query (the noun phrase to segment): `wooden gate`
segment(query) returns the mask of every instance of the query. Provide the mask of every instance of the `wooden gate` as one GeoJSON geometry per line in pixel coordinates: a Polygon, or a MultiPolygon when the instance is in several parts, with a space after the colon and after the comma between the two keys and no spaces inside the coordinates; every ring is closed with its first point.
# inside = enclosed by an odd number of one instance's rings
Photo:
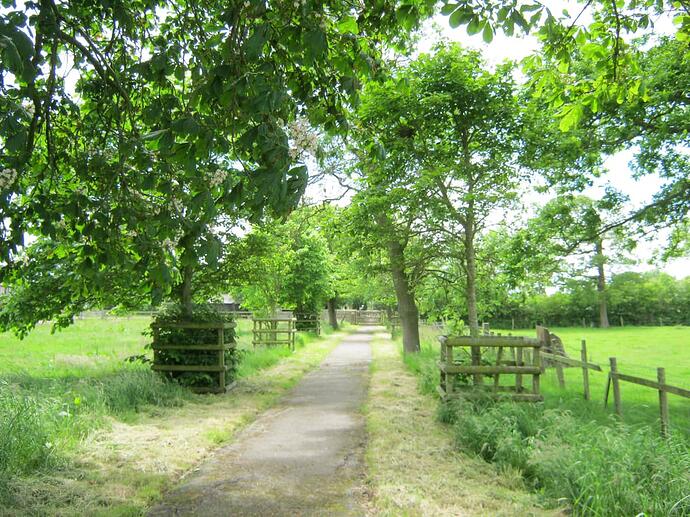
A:
{"type": "Polygon", "coordinates": [[[455,336],[440,336],[441,354],[439,363],[440,377],[439,393],[444,400],[459,395],[488,395],[496,397],[503,397],[523,401],[543,401],[540,391],[540,375],[542,370],[540,353],[541,342],[536,339],[521,337],[486,336],[478,337],[455,336]],[[523,375],[532,375],[531,388],[523,385],[523,375]],[[490,377],[492,382],[485,384],[485,377],[490,377]]]}

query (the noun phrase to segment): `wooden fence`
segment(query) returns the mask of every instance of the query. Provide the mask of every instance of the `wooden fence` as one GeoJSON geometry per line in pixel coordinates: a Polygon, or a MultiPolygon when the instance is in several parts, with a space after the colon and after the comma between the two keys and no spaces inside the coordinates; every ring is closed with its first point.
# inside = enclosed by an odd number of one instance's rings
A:
{"type": "Polygon", "coordinates": [[[252,343],[255,348],[258,345],[274,346],[277,345],[287,345],[293,351],[295,347],[295,318],[289,318],[277,317],[275,318],[253,318],[253,338],[252,343]]]}
{"type": "Polygon", "coordinates": [[[190,373],[202,373],[217,376],[213,385],[208,387],[190,386],[191,390],[197,393],[222,393],[226,391],[226,373],[229,367],[225,363],[225,352],[236,346],[234,339],[230,340],[225,337],[233,336],[234,322],[209,323],[189,322],[191,323],[163,323],[152,325],[153,335],[152,347],[154,356],[152,370],[171,375],[190,373]],[[187,330],[215,330],[217,335],[217,343],[195,344],[191,345],[183,343],[167,344],[161,344],[159,337],[162,329],[187,330]],[[183,357],[189,360],[196,361],[192,364],[176,362],[172,365],[167,359],[170,354],[183,357]],[[206,364],[200,364],[202,356],[211,356],[213,360],[206,364]]]}
{"type": "Polygon", "coordinates": [[[321,321],[319,313],[295,313],[295,328],[297,331],[310,332],[314,333],[317,335],[321,335],[321,321]]]}
{"type": "Polygon", "coordinates": [[[666,384],[665,368],[661,367],[657,368],[657,381],[621,373],[618,370],[617,360],[614,356],[609,359],[610,369],[605,394],[604,402],[605,408],[608,404],[609,393],[613,387],[614,404],[614,408],[617,415],[622,416],[622,400],[620,386],[621,381],[635,384],[651,388],[658,391],[660,417],[661,433],[664,437],[668,437],[670,420],[668,406],[668,393],[678,396],[690,399],[690,390],[666,384]]]}
{"type": "Polygon", "coordinates": [[[544,400],[540,393],[540,376],[542,372],[540,351],[541,342],[536,339],[521,337],[483,336],[479,337],[457,336],[439,336],[441,347],[441,357],[438,363],[441,374],[439,393],[444,400],[459,394],[467,395],[482,394],[522,401],[539,401],[544,400]],[[470,353],[465,352],[470,361],[455,361],[454,348],[470,348],[470,353]],[[514,374],[514,385],[502,385],[500,381],[502,374],[514,374]],[[523,383],[523,375],[532,375],[531,390],[527,390],[523,383]],[[483,349],[488,349],[495,353],[495,364],[489,364],[493,358],[483,356],[483,349]],[[484,376],[493,376],[493,385],[484,385],[484,376]],[[511,350],[512,359],[504,359],[505,352],[511,350]],[[532,354],[525,354],[528,349],[532,354]],[[473,381],[469,383],[470,376],[473,381]]]}

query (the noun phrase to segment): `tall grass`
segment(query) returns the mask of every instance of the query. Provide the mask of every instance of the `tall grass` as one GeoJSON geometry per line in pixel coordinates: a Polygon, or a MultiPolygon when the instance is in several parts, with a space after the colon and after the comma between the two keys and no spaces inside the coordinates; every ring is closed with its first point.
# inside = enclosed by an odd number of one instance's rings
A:
{"type": "Polygon", "coordinates": [[[575,515],[690,515],[690,453],[687,442],[678,436],[663,440],[647,427],[633,428],[613,420],[606,427],[597,422],[578,419],[566,410],[549,410],[538,404],[532,404],[456,401],[441,407],[439,414],[442,421],[452,424],[458,446],[502,468],[509,468],[520,472],[528,485],[553,503],[567,502],[575,515]]]}
{"type": "MultiPolygon", "coordinates": [[[[614,516],[621,515],[690,515],[690,445],[686,435],[678,429],[668,441],[659,437],[657,423],[650,417],[645,423],[624,424],[602,408],[600,403],[584,401],[580,398],[547,393],[547,404],[533,404],[492,401],[488,399],[472,401],[457,401],[439,406],[439,419],[451,425],[458,447],[481,457],[499,468],[519,472],[528,487],[541,494],[547,503],[556,506],[568,506],[574,515],[614,516]]],[[[430,340],[424,340],[420,354],[408,354],[404,356],[405,365],[417,375],[420,391],[434,395],[440,378],[437,365],[438,347],[430,340]]]]}
{"type": "MultiPolygon", "coordinates": [[[[12,336],[0,334],[0,359],[8,358],[0,367],[0,508],[11,499],[9,484],[13,478],[44,469],[53,468],[68,460],[85,437],[94,430],[107,424],[110,417],[128,421],[148,407],[176,407],[202,398],[179,385],[165,380],[146,365],[124,362],[125,357],[142,353],[146,339],[140,336],[147,320],[134,318],[80,321],[55,337],[39,329],[40,336],[26,342],[19,342],[12,336]],[[94,356],[95,348],[101,351],[94,356]],[[34,352],[36,360],[30,358],[34,352]]],[[[250,321],[239,321],[239,347],[244,352],[237,377],[247,377],[275,364],[292,353],[287,347],[250,349],[250,321]]],[[[301,348],[317,338],[312,334],[297,333],[296,348],[301,348]]]]}

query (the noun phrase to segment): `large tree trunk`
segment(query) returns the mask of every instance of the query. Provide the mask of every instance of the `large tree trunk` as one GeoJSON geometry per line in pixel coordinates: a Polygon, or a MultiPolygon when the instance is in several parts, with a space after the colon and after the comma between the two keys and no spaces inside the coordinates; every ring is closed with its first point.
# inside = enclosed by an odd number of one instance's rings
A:
{"type": "MultiPolygon", "coordinates": [[[[419,320],[419,315],[417,307],[405,269],[404,248],[394,234],[387,239],[387,245],[393,281],[397,300],[403,339],[404,353],[415,353],[420,351],[419,320]]],[[[390,230],[391,225],[384,214],[378,217],[379,225],[390,230]]]]}
{"type": "Polygon", "coordinates": [[[597,279],[597,285],[599,308],[599,322],[601,328],[609,328],[609,324],[607,306],[607,302],[606,281],[604,265],[603,244],[601,239],[595,243],[596,251],[596,262],[598,274],[597,279]]]}
{"type": "Polygon", "coordinates": [[[336,299],[337,298],[333,297],[327,300],[327,306],[329,323],[333,330],[338,330],[339,329],[336,310],[336,299]]]}

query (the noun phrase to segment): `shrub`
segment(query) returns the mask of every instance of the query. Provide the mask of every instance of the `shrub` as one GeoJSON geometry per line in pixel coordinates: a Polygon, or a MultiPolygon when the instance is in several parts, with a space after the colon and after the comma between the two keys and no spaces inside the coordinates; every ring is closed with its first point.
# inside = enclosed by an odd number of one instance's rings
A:
{"type": "MultiPolygon", "coordinates": [[[[194,306],[191,316],[185,315],[179,305],[170,304],[163,307],[157,314],[152,323],[152,328],[171,323],[209,323],[232,322],[232,314],[220,312],[212,306],[207,304],[194,306]]],[[[216,343],[218,339],[218,331],[214,329],[182,328],[164,327],[160,328],[156,339],[159,345],[206,345],[216,343]]],[[[157,352],[158,358],[158,364],[175,365],[209,365],[216,364],[218,357],[216,351],[182,350],[166,350],[157,352]]],[[[185,386],[198,387],[218,386],[217,373],[197,372],[165,372],[164,376],[185,386]]],[[[225,363],[226,367],[225,384],[231,384],[235,378],[241,356],[235,347],[225,350],[225,363]]],[[[224,333],[224,344],[235,343],[235,329],[226,329],[224,333]]]]}
{"type": "Polygon", "coordinates": [[[690,453],[686,442],[678,438],[663,441],[650,428],[631,428],[613,421],[610,426],[579,420],[564,410],[545,410],[542,405],[506,402],[473,404],[460,401],[445,405],[438,413],[443,421],[452,423],[458,445],[501,467],[509,466],[520,471],[528,485],[539,491],[551,502],[567,499],[575,515],[687,515],[690,510],[690,453]]]}

